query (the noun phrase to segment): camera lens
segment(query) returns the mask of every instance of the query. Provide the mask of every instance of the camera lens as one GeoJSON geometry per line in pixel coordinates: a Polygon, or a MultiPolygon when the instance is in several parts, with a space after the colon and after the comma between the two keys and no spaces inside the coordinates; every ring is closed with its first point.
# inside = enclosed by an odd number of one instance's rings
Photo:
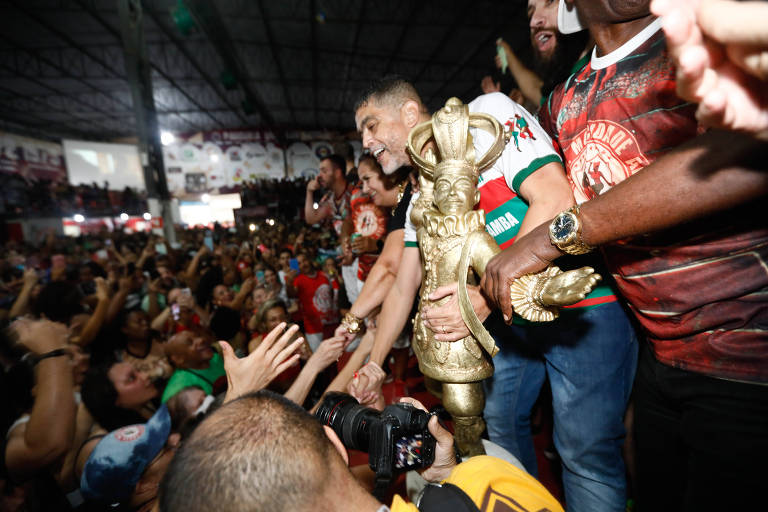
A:
{"type": "Polygon", "coordinates": [[[369,452],[370,427],[379,419],[379,411],[361,406],[354,397],[344,393],[334,392],[327,394],[316,411],[316,416],[322,423],[333,429],[347,448],[369,452]]]}

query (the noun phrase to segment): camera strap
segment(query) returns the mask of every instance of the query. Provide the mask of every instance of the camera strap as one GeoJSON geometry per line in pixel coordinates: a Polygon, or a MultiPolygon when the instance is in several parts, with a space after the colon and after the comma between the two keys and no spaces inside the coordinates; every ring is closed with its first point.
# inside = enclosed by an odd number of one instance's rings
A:
{"type": "Polygon", "coordinates": [[[468,495],[462,489],[452,484],[447,483],[443,484],[428,484],[422,491],[417,503],[418,510],[422,512],[442,512],[449,510],[452,512],[480,512],[480,510],[468,495]]]}

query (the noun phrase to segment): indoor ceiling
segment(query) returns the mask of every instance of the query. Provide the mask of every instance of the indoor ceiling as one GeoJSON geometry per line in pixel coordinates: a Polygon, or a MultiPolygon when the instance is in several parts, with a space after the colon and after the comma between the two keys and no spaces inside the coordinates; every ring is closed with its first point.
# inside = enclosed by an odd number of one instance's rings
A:
{"type": "MultiPolygon", "coordinates": [[[[503,36],[514,46],[526,46],[528,32],[523,0],[429,0],[142,0],[143,26],[159,128],[179,133],[239,128],[272,130],[279,134],[311,130],[354,131],[352,104],[371,79],[397,73],[412,81],[431,110],[453,95],[467,102],[480,93],[479,80],[492,69],[496,37],[503,36]]],[[[0,129],[39,137],[113,140],[137,135],[131,88],[126,72],[118,0],[4,0],[0,5],[0,129]]]]}

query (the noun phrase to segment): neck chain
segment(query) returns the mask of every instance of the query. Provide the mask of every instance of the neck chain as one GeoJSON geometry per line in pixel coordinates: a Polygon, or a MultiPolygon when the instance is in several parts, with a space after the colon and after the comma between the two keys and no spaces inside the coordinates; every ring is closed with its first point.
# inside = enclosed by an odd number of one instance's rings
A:
{"type": "Polygon", "coordinates": [[[398,186],[398,191],[397,200],[396,204],[392,207],[391,214],[393,217],[394,215],[396,210],[402,200],[402,199],[404,195],[404,191],[408,180],[406,179],[401,182],[398,186]]]}

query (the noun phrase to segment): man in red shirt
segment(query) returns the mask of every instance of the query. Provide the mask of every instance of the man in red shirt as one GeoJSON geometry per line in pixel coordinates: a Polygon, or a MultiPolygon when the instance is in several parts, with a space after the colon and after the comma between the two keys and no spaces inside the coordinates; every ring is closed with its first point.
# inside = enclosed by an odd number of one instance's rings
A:
{"type": "Polygon", "coordinates": [[[768,231],[764,215],[764,198],[768,190],[765,144],[740,134],[702,129],[695,116],[696,105],[680,99],[676,93],[676,73],[659,20],[651,16],[647,1],[575,1],[579,15],[597,43],[589,62],[552,93],[540,111],[540,121],[564,156],[566,170],[579,207],[559,214],[551,223],[543,223],[487,263],[482,289],[510,316],[509,283],[520,275],[540,270],[564,253],[580,254],[598,246],[634,316],[644,329],[649,342],[641,355],[634,390],[639,492],[638,503],[643,510],[748,510],[764,500],[764,460],[768,454],[768,272],[768,231]],[[617,186],[597,188],[592,181],[582,179],[599,161],[602,175],[617,186]]]}
{"type": "Polygon", "coordinates": [[[323,320],[333,315],[334,311],[333,293],[329,282],[326,276],[315,269],[305,253],[297,254],[297,259],[299,267],[299,276],[293,272],[287,274],[286,285],[287,292],[289,296],[298,298],[304,323],[305,338],[314,352],[323,340],[323,320]]]}

